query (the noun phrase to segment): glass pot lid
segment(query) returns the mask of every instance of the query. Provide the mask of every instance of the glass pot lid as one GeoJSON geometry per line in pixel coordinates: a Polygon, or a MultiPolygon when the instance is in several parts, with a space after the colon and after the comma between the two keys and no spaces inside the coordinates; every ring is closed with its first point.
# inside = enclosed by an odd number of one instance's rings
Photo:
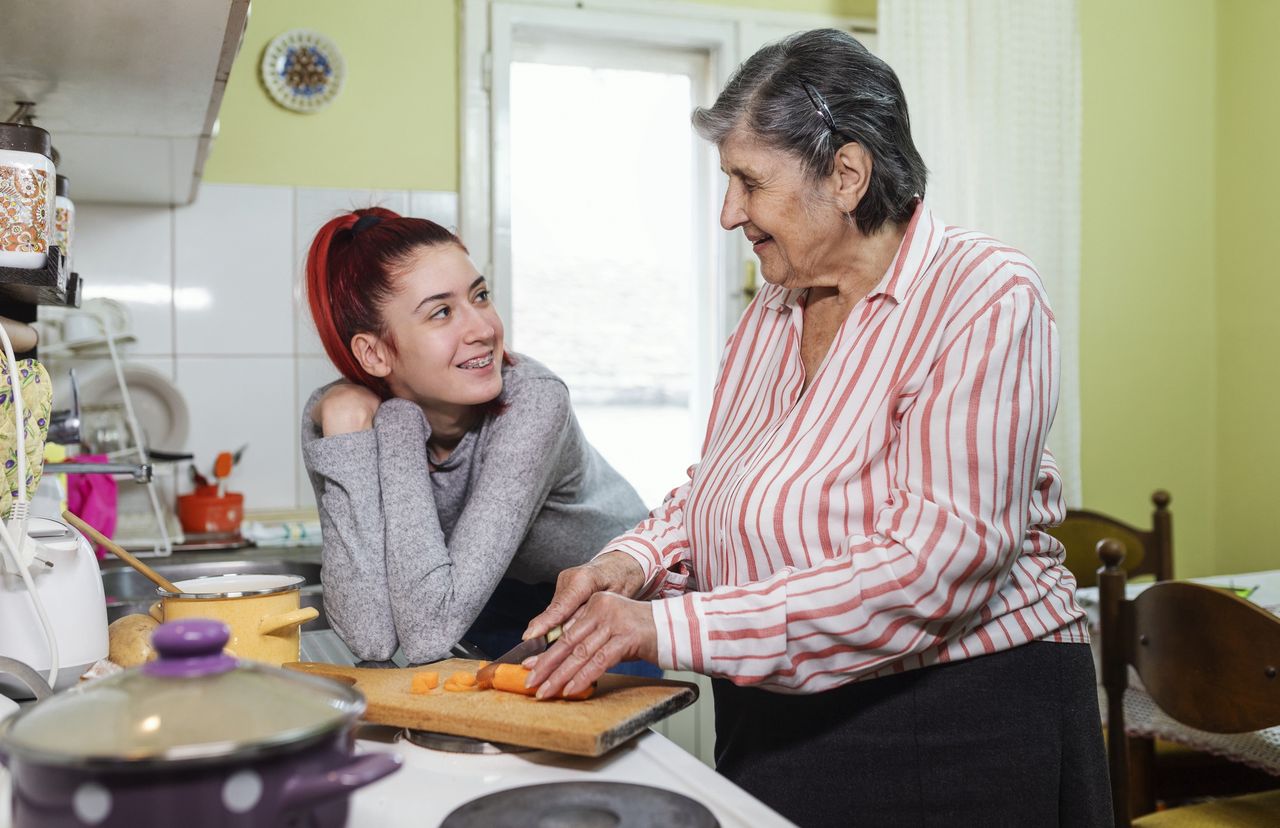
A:
{"type": "Polygon", "coordinates": [[[230,631],[224,623],[206,619],[191,619],[159,625],[152,638],[159,658],[142,666],[56,694],[9,719],[0,735],[0,752],[58,765],[148,767],[158,763],[198,763],[240,758],[299,748],[354,720],[364,711],[364,699],[356,690],[339,682],[236,659],[223,653],[230,631]]]}

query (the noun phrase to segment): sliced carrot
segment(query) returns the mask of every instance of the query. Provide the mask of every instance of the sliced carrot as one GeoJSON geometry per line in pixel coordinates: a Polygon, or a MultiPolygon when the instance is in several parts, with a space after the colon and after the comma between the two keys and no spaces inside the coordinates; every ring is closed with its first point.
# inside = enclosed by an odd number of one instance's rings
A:
{"type": "MultiPolygon", "coordinates": [[[[518,664],[500,664],[494,672],[492,684],[493,689],[530,696],[535,696],[536,688],[526,687],[525,683],[531,671],[518,664]]],[[[588,698],[594,693],[594,683],[583,690],[568,696],[559,697],[572,700],[580,700],[588,698]]]]}
{"type": "Polygon", "coordinates": [[[452,692],[472,692],[477,691],[481,689],[473,684],[469,685],[458,683],[451,680],[445,682],[443,686],[444,690],[452,692]]]}
{"type": "Polygon", "coordinates": [[[439,683],[439,676],[438,672],[432,671],[421,671],[413,674],[411,684],[410,692],[414,694],[424,694],[436,688],[439,683]]]}
{"type": "Polygon", "coordinates": [[[465,686],[473,686],[477,683],[475,674],[467,672],[455,672],[449,677],[448,681],[465,686]]]}

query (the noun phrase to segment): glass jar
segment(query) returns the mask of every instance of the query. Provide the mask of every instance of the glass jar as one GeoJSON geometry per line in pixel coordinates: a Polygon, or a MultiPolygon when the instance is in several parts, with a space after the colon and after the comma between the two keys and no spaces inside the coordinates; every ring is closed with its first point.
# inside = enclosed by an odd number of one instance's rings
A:
{"type": "Polygon", "coordinates": [[[39,269],[44,267],[53,235],[53,223],[55,208],[55,172],[50,134],[41,128],[22,124],[0,123],[0,266],[28,269],[39,269]]]}
{"type": "Polygon", "coordinates": [[[66,262],[65,268],[66,272],[71,272],[71,253],[74,231],[75,207],[69,196],[69,181],[67,177],[62,175],[56,175],[56,190],[53,235],[54,244],[59,247],[66,262]]]}

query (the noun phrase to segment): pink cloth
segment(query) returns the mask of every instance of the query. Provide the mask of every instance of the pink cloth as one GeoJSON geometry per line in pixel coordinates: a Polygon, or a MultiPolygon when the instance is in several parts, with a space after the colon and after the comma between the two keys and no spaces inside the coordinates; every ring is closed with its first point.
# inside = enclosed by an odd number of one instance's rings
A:
{"type": "MultiPolygon", "coordinates": [[[[109,538],[113,536],[117,521],[117,483],[110,474],[67,474],[68,490],[67,494],[68,510],[109,538]]],[[[110,459],[105,455],[79,455],[73,458],[76,463],[106,463],[110,459]]],[[[95,546],[98,559],[105,559],[108,553],[102,548],[95,546]]]]}

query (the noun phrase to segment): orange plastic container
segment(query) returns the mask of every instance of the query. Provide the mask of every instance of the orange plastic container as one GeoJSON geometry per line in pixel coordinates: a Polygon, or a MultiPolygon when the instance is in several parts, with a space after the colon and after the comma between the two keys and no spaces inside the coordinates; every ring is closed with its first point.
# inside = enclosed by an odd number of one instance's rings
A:
{"type": "Polygon", "coordinates": [[[241,493],[227,492],[220,496],[217,486],[197,486],[194,493],[178,496],[177,507],[179,521],[184,531],[192,533],[231,533],[238,532],[244,516],[244,499],[241,493]]]}

